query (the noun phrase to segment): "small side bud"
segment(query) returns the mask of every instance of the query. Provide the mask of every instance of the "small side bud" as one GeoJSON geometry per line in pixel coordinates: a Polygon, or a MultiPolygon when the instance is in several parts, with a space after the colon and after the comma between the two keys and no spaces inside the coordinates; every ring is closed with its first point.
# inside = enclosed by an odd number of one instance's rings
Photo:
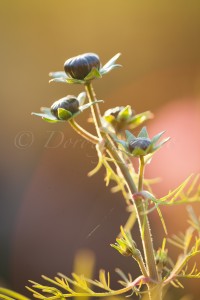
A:
{"type": "Polygon", "coordinates": [[[137,256],[138,257],[141,255],[139,250],[137,249],[136,244],[132,238],[131,233],[129,232],[125,232],[122,226],[121,227],[121,233],[122,237],[116,239],[116,243],[115,244],[111,244],[111,247],[115,248],[121,255],[126,256],[131,256],[135,259],[137,260],[137,256]]]}
{"type": "Polygon", "coordinates": [[[78,112],[79,108],[79,103],[78,99],[75,96],[69,95],[65,97],[59,100],[58,100],[52,104],[51,108],[51,112],[55,117],[59,119],[58,114],[58,109],[61,108],[66,110],[72,113],[73,114],[77,112],[78,112]]]}

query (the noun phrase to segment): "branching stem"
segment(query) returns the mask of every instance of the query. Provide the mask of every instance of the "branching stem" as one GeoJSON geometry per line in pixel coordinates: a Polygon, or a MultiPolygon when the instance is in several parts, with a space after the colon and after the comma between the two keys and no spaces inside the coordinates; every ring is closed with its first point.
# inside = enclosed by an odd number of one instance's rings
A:
{"type": "Polygon", "coordinates": [[[99,140],[98,138],[87,131],[78,124],[76,123],[74,119],[71,119],[69,122],[69,123],[74,130],[80,135],[90,142],[94,144],[96,144],[100,141],[99,140]]]}
{"type": "MultiPolygon", "coordinates": [[[[153,245],[149,223],[147,215],[145,213],[145,207],[142,199],[137,199],[134,203],[138,220],[145,258],[146,265],[147,271],[148,276],[151,278],[151,282],[158,282],[159,279],[156,266],[153,245]]],[[[118,152],[113,142],[111,137],[106,133],[100,130],[102,126],[101,121],[101,116],[99,108],[97,103],[97,105],[91,107],[92,114],[98,136],[105,141],[105,147],[112,157],[116,162],[121,171],[121,172],[125,179],[130,192],[132,195],[138,191],[131,175],[126,164],[118,153],[118,152]]],[[[85,86],[88,97],[90,102],[94,102],[97,100],[91,82],[88,82],[85,86]]],[[[154,299],[155,294],[152,295],[151,291],[156,289],[155,285],[149,284],[149,299],[154,299]]],[[[143,173],[144,163],[140,169],[141,177],[139,180],[139,188],[142,188],[143,177],[143,173]]],[[[162,299],[161,293],[159,289],[159,293],[157,294],[155,299],[158,300],[162,299]]]]}

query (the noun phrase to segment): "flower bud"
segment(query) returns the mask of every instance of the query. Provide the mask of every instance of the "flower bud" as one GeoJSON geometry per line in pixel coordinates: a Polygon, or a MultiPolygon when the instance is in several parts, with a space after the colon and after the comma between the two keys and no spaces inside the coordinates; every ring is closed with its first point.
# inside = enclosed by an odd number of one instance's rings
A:
{"type": "Polygon", "coordinates": [[[111,115],[116,118],[117,118],[118,114],[124,109],[124,106],[120,106],[120,108],[118,105],[117,107],[109,109],[104,113],[104,116],[108,116],[111,115]]]}
{"type": "Polygon", "coordinates": [[[51,107],[51,112],[55,117],[59,119],[58,114],[58,109],[61,108],[66,110],[72,113],[72,114],[75,113],[79,110],[79,102],[75,96],[69,95],[53,103],[53,105],[51,107]]]}
{"type": "Polygon", "coordinates": [[[75,79],[82,80],[90,73],[93,68],[100,69],[100,60],[97,54],[93,53],[85,53],[69,59],[64,63],[64,69],[67,75],[75,79]]]}
{"type": "Polygon", "coordinates": [[[121,249],[120,253],[124,256],[129,257],[129,256],[133,256],[132,249],[129,248],[129,247],[125,247],[127,248],[121,249]]]}
{"type": "Polygon", "coordinates": [[[151,140],[148,138],[137,138],[135,139],[130,141],[128,147],[129,145],[129,150],[132,152],[133,151],[137,148],[138,149],[140,149],[144,151],[148,148],[151,143],[151,140]]]}

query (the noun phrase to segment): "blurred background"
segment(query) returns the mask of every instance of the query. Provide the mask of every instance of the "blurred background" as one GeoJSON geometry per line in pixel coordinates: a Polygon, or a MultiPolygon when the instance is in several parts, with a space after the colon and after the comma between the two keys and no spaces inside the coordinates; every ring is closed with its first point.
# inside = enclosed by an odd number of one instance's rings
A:
{"type": "MultiPolygon", "coordinates": [[[[171,136],[171,142],[158,153],[147,171],[147,178],[161,177],[162,181],[155,185],[154,190],[157,195],[163,195],[168,189],[176,186],[189,175],[200,171],[200,38],[200,2],[193,0],[187,1],[109,0],[93,1],[45,0],[24,1],[0,0],[0,50],[1,70],[0,74],[1,124],[0,184],[1,188],[0,209],[0,280],[3,285],[24,293],[28,278],[39,282],[41,273],[53,277],[58,271],[69,275],[73,271],[75,254],[81,249],[89,249],[95,253],[96,260],[95,277],[99,268],[110,270],[114,281],[116,277],[114,273],[115,267],[119,267],[126,272],[138,273],[136,266],[113,250],[109,244],[114,242],[120,226],[126,222],[127,214],[125,204],[120,194],[111,194],[109,189],[105,190],[103,180],[104,170],[88,180],[87,174],[97,163],[94,149],[75,134],[68,126],[48,124],[31,115],[32,111],[39,112],[40,106],[49,106],[56,100],[68,94],[77,94],[82,91],[82,86],[48,83],[48,72],[62,70],[65,59],[86,52],[96,52],[104,64],[115,54],[121,52],[120,62],[124,67],[115,70],[93,84],[98,98],[106,101],[101,106],[102,111],[114,106],[130,104],[137,113],[150,109],[155,115],[155,119],[147,124],[151,135],[166,129],[166,136],[171,136]]],[[[169,219],[169,233],[185,229],[187,216],[184,208],[177,208],[164,211],[165,217],[169,219]]],[[[173,291],[171,299],[179,299],[183,293],[193,294],[196,300],[200,292],[198,281],[189,281],[184,291],[173,291]]],[[[159,247],[164,233],[156,215],[152,215],[153,233],[156,232],[155,246],[159,247]]],[[[88,111],[77,120],[84,126],[88,117],[88,111]]],[[[132,234],[137,239],[138,234],[137,227],[132,234]]],[[[93,127],[87,123],[87,127],[92,133],[93,127]]],[[[197,212],[200,212],[199,205],[196,205],[197,212]]]]}

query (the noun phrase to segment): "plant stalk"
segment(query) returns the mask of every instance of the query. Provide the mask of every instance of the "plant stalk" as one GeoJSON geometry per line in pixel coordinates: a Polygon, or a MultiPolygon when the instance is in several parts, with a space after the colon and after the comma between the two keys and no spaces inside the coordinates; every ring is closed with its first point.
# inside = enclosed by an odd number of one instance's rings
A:
{"type": "Polygon", "coordinates": [[[144,170],[145,167],[144,158],[143,156],[142,156],[140,156],[139,161],[139,173],[138,188],[138,192],[142,191],[143,187],[144,170]]]}
{"type": "MultiPolygon", "coordinates": [[[[95,126],[97,134],[100,139],[102,138],[101,135],[100,128],[101,130],[102,124],[101,119],[101,115],[98,103],[95,103],[97,104],[91,106],[91,110],[93,119],[95,126]]],[[[95,101],[96,97],[92,84],[89,82],[85,84],[85,87],[90,104],[91,103],[95,101]]]]}
{"type": "MultiPolygon", "coordinates": [[[[154,300],[161,300],[162,298],[160,288],[158,294],[156,291],[156,284],[152,282],[158,282],[159,280],[156,265],[152,239],[150,227],[149,223],[148,218],[145,212],[145,208],[143,199],[138,198],[134,203],[138,221],[145,259],[148,276],[150,277],[150,282],[148,286],[149,299],[154,300]]],[[[123,161],[110,137],[105,132],[101,132],[100,129],[102,125],[101,122],[101,116],[99,108],[97,103],[97,105],[91,106],[92,116],[93,116],[96,129],[98,135],[101,139],[103,138],[105,142],[105,146],[112,157],[116,162],[120,169],[122,174],[126,180],[129,190],[132,195],[138,192],[138,190],[129,171],[125,162],[123,161]]],[[[97,100],[91,82],[85,84],[86,91],[90,102],[94,102],[97,100]]],[[[140,185],[142,185],[142,177],[140,180],[140,185]]],[[[140,173],[143,174],[142,168],[140,173]]]]}
{"type": "Polygon", "coordinates": [[[73,119],[69,121],[69,123],[71,126],[77,133],[90,142],[94,144],[96,144],[100,141],[99,140],[98,138],[87,131],[78,124],[76,123],[74,119],[73,119]]]}

